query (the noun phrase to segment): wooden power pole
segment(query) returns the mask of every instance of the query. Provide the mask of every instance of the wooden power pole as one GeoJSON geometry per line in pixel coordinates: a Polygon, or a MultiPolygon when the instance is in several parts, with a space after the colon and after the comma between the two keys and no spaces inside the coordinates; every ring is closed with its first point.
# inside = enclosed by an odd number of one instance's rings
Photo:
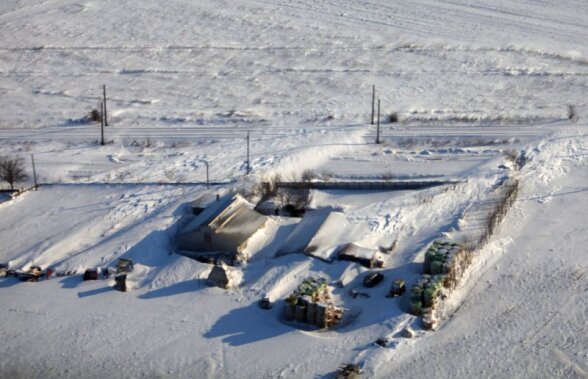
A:
{"type": "Polygon", "coordinates": [[[250,133],[248,130],[246,139],[247,143],[247,160],[246,171],[248,175],[250,172],[250,133]]]}
{"type": "Polygon", "coordinates": [[[32,167],[33,171],[34,187],[35,191],[38,187],[37,178],[35,164],[34,157],[32,153],[31,155],[32,167]]]}
{"type": "Polygon", "coordinates": [[[106,87],[107,86],[103,85],[103,99],[104,115],[103,115],[105,126],[108,126],[107,115],[106,98],[106,87]]]}
{"type": "Polygon", "coordinates": [[[371,125],[375,124],[374,123],[375,104],[375,85],[373,85],[372,88],[372,102],[371,119],[371,125]]]}
{"type": "Polygon", "coordinates": [[[204,161],[204,162],[206,166],[206,181],[207,189],[209,189],[209,165],[208,161],[204,161]]]}
{"type": "Polygon", "coordinates": [[[105,114],[104,109],[104,103],[101,103],[101,140],[100,144],[103,145],[105,145],[104,138],[104,129],[105,123],[104,118],[105,114]]]}
{"type": "Polygon", "coordinates": [[[378,99],[377,106],[377,130],[376,143],[379,144],[380,142],[380,99],[378,99]]]}

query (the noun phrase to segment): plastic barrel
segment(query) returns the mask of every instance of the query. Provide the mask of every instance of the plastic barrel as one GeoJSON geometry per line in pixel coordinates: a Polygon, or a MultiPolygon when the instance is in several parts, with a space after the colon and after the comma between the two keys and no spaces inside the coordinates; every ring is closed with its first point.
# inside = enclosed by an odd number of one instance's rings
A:
{"type": "Polygon", "coordinates": [[[409,312],[413,315],[417,316],[421,314],[422,310],[422,303],[419,301],[411,301],[411,309],[410,307],[411,312],[409,312]]]}
{"type": "Polygon", "coordinates": [[[433,261],[431,265],[431,272],[433,275],[438,274],[440,274],[442,271],[443,261],[437,259],[433,261]]]}

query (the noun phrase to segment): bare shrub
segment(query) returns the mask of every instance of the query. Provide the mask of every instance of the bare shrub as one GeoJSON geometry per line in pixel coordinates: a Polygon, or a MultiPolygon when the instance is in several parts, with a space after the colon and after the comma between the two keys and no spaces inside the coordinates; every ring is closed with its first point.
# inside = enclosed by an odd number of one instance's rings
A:
{"type": "Polygon", "coordinates": [[[303,214],[308,206],[310,202],[310,190],[306,188],[292,189],[281,188],[278,190],[277,197],[280,202],[281,206],[294,216],[299,216],[303,214]]]}
{"type": "Polygon", "coordinates": [[[124,182],[131,174],[130,171],[126,170],[124,171],[120,171],[116,173],[115,180],[120,183],[124,182]]]}
{"type": "Polygon", "coordinates": [[[313,170],[309,169],[305,169],[301,175],[301,180],[304,182],[310,182],[317,177],[316,173],[313,170]]]}
{"type": "Polygon", "coordinates": [[[382,179],[388,181],[392,180],[397,178],[397,175],[391,172],[387,172],[382,175],[382,179]]]}
{"type": "Polygon", "coordinates": [[[259,182],[255,181],[255,177],[248,177],[237,185],[238,186],[232,191],[240,195],[248,201],[254,204],[258,204],[264,200],[264,195],[267,185],[267,183],[263,181],[259,182]]]}
{"type": "Polygon", "coordinates": [[[514,164],[515,164],[516,161],[518,156],[518,152],[515,150],[505,150],[503,153],[506,159],[510,162],[514,164]]]}
{"type": "Polygon", "coordinates": [[[333,172],[325,170],[324,169],[321,173],[321,175],[322,179],[327,181],[332,179],[334,176],[333,172]]]}
{"type": "Polygon", "coordinates": [[[186,148],[191,146],[192,145],[190,141],[175,141],[170,144],[171,149],[172,148],[186,148]]]}
{"type": "Polygon", "coordinates": [[[268,197],[271,197],[276,196],[278,188],[279,183],[281,182],[281,174],[277,173],[267,179],[267,186],[265,189],[266,193],[264,194],[268,197]]]}
{"type": "Polygon", "coordinates": [[[7,182],[10,185],[11,189],[14,189],[14,184],[25,181],[28,177],[25,171],[24,166],[25,162],[23,158],[19,157],[0,157],[0,179],[7,182]]]}
{"type": "Polygon", "coordinates": [[[399,121],[398,114],[395,112],[394,112],[390,114],[389,118],[389,122],[392,123],[397,123],[399,121]]]}
{"type": "Polygon", "coordinates": [[[575,123],[576,122],[579,120],[579,117],[577,113],[576,109],[574,105],[569,105],[568,108],[568,119],[573,122],[575,123]]]}
{"type": "Polygon", "coordinates": [[[177,172],[177,170],[173,169],[167,169],[165,170],[164,171],[164,175],[169,182],[176,182],[178,177],[177,172]]]}
{"type": "Polygon", "coordinates": [[[413,138],[407,138],[398,142],[397,145],[399,147],[407,149],[414,148],[418,145],[418,143],[417,139],[413,138]]]}
{"type": "Polygon", "coordinates": [[[23,144],[23,149],[27,152],[31,152],[33,148],[36,143],[32,141],[25,141],[23,144]]]}
{"type": "Polygon", "coordinates": [[[102,117],[101,112],[96,109],[92,109],[94,110],[91,110],[88,116],[89,120],[95,122],[100,122],[102,121],[102,117]]]}

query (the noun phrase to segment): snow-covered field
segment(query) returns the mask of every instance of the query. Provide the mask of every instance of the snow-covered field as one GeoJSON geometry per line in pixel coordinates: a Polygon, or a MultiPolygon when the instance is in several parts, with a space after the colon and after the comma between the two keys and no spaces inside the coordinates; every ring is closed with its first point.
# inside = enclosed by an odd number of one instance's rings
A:
{"type": "MultiPolygon", "coordinates": [[[[132,258],[136,265],[127,294],[111,290],[112,281],[82,282],[79,275],[28,283],[0,277],[0,377],[118,377],[253,378],[331,377],[341,362],[360,363],[366,377],[588,377],[588,290],[587,231],[588,79],[588,4],[577,1],[409,1],[220,1],[4,0],[0,5],[0,156],[35,157],[41,188],[0,204],[0,262],[19,270],[34,265],[68,271],[115,264],[119,257],[132,258]],[[384,255],[384,283],[370,290],[360,285],[366,269],[352,262],[327,263],[301,254],[274,257],[262,254],[241,267],[242,284],[230,292],[205,285],[211,267],[174,253],[174,238],[191,217],[188,203],[202,195],[244,190],[279,173],[284,180],[297,181],[306,169],[327,180],[447,180],[456,184],[415,191],[312,191],[311,206],[341,209],[350,221],[368,228],[380,243],[396,241],[394,252],[384,255]],[[406,299],[385,298],[393,278],[401,277],[412,283],[419,277],[424,248],[435,238],[467,238],[479,234],[480,216],[507,177],[521,181],[519,197],[487,245],[478,251],[465,281],[452,296],[454,311],[437,332],[423,332],[418,319],[407,314],[406,299]],[[265,312],[256,303],[265,294],[283,300],[307,275],[321,275],[345,285],[332,293],[343,307],[362,310],[353,323],[331,331],[305,331],[280,322],[280,304],[265,312]],[[83,119],[100,102],[102,84],[107,84],[110,117],[105,146],[99,146],[100,127],[83,119]],[[376,128],[369,124],[372,84],[382,102],[381,144],[375,144],[376,128]],[[416,339],[404,339],[397,333],[408,324],[418,330],[416,339]],[[523,153],[526,163],[518,170],[507,156],[523,153]],[[251,174],[246,175],[247,132],[250,136],[251,174]],[[370,298],[351,298],[350,288],[370,293],[370,298]],[[580,120],[568,121],[568,106],[573,105],[580,120]],[[383,335],[391,338],[386,348],[372,343],[383,335]],[[398,113],[399,123],[388,123],[391,112],[398,113]],[[205,188],[207,163],[211,188],[205,188]]],[[[271,227],[256,241],[265,252],[277,249],[285,237],[271,227]]]]}

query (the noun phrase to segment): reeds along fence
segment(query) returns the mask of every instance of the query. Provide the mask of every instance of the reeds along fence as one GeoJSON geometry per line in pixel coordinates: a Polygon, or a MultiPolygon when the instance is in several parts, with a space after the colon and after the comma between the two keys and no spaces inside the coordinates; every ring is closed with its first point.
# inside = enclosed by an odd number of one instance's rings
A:
{"type": "Polygon", "coordinates": [[[498,188],[500,192],[495,205],[484,221],[484,230],[478,241],[474,241],[468,248],[460,244],[447,241],[435,241],[430,245],[425,254],[422,277],[411,289],[410,310],[412,314],[422,316],[423,328],[430,330],[436,327],[440,300],[450,295],[453,290],[458,286],[473,258],[473,253],[487,242],[497,227],[504,218],[516,199],[519,189],[519,180],[510,180],[498,188]]]}
{"type": "Polygon", "coordinates": [[[508,211],[512,206],[516,200],[520,186],[518,180],[511,179],[498,189],[502,192],[498,198],[496,205],[489,214],[485,221],[484,227],[484,231],[477,242],[475,247],[479,248],[488,242],[489,238],[493,235],[497,227],[505,217],[508,211]]]}

